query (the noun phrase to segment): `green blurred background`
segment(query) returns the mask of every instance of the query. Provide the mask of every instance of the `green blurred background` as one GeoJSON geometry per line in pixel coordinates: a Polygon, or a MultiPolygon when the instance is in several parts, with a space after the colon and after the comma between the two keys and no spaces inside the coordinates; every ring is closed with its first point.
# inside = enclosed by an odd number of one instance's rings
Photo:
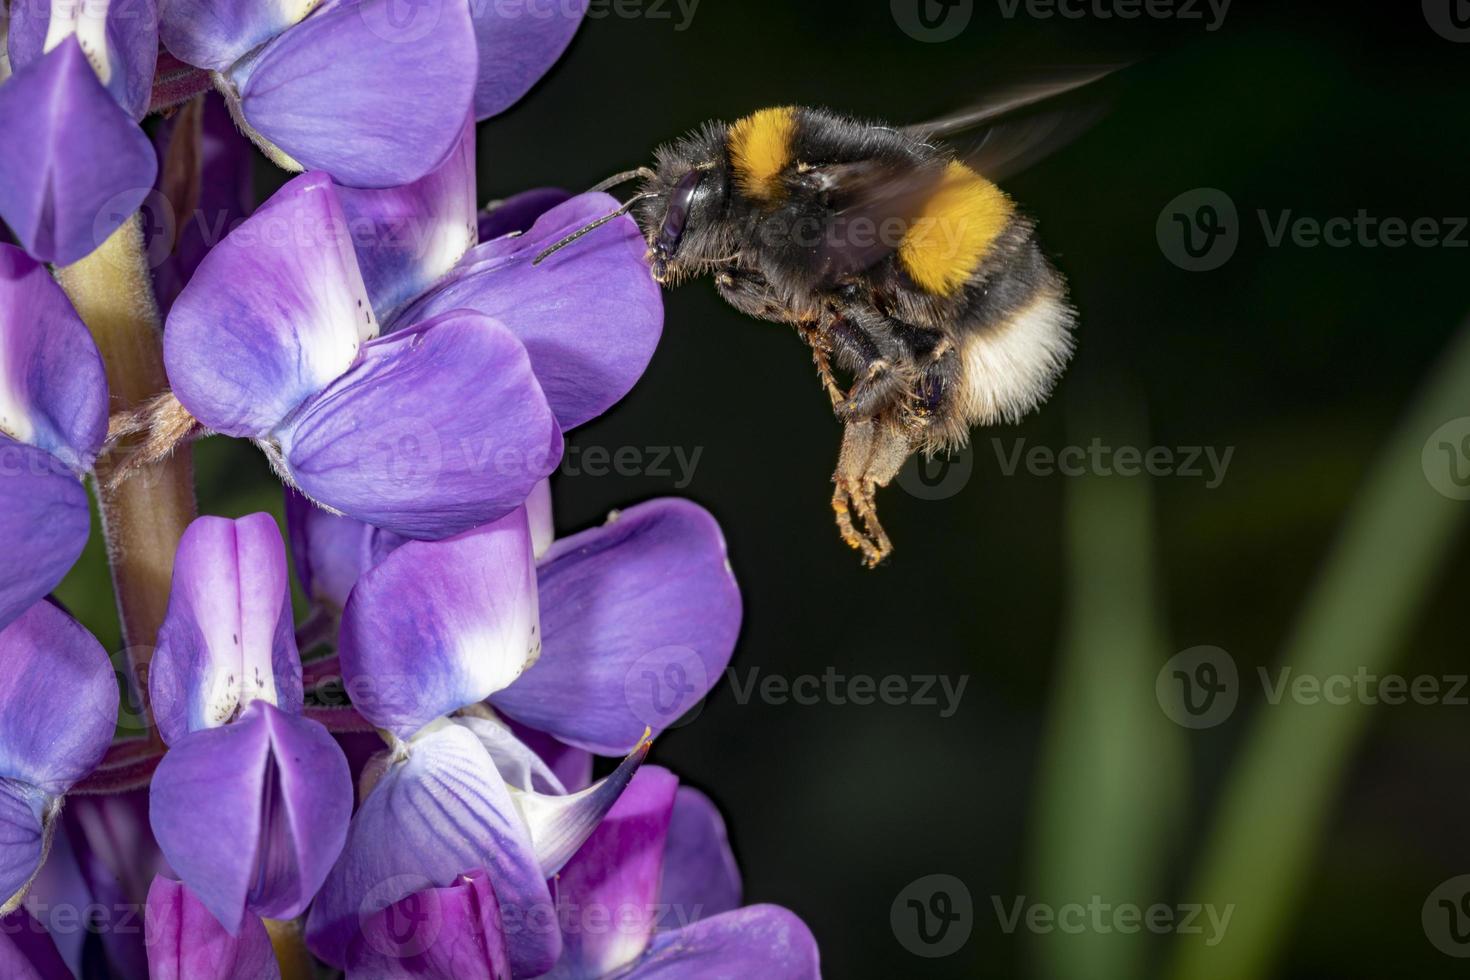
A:
{"type": "MultiPolygon", "coordinates": [[[[559,475],[554,483],[559,531],[577,530],[640,498],[682,492],[722,520],[746,601],[746,623],[733,665],[738,677],[938,675],[968,679],[956,713],[927,705],[743,703],[723,680],[694,723],[666,735],[654,755],[721,803],[746,877],[747,899],[791,906],[814,928],[828,977],[1429,977],[1465,975],[1465,962],[1437,949],[1420,911],[1440,883],[1470,871],[1470,705],[1271,705],[1256,670],[1305,661],[1318,676],[1360,669],[1451,680],[1470,670],[1463,621],[1470,562],[1457,528],[1469,505],[1434,491],[1419,450],[1441,424],[1470,413],[1470,358],[1452,349],[1469,309],[1470,233],[1455,247],[1271,246],[1257,216],[1433,218],[1446,235],[1470,209],[1470,46],[1439,34],[1430,3],[1230,4],[1222,22],[1201,2],[1197,19],[1101,16],[1143,5],[1097,0],[1066,5],[1084,17],[1036,16],[1052,7],[975,0],[957,37],[929,43],[904,32],[904,0],[702,0],[688,19],[674,3],[599,4],[561,65],[517,108],[480,128],[480,196],[487,201],[539,184],[583,188],[697,124],[773,104],[808,103],[902,123],[956,109],[999,81],[1044,66],[1128,60],[1110,114],[1086,135],[1005,185],[1036,217],[1081,309],[1078,355],[1053,401],[1021,425],[984,431],[933,491],[889,488],[879,505],[898,550],[886,568],[867,572],[837,539],[827,501],[839,434],[803,347],[788,330],[740,317],[701,282],[667,295],[665,337],[644,382],[609,415],[571,434],[573,447],[676,447],[699,460],[687,488],[672,475],[559,475]],[[1210,948],[1199,935],[1006,930],[996,905],[1087,903],[1094,894],[1111,904],[1234,907],[1223,941],[1210,948]],[[1113,446],[1234,448],[1223,480],[1004,472],[1015,447],[1086,445],[1096,437],[1113,446]],[[1203,644],[1224,649],[1238,669],[1238,706],[1217,725],[1191,730],[1168,720],[1154,681],[1172,655],[1203,644]],[[1173,263],[1155,232],[1167,204],[1198,187],[1223,190],[1238,210],[1239,248],[1218,269],[1190,272],[1173,263]],[[936,873],[962,881],[973,911],[948,956],[904,939],[905,888],[936,873]]],[[[197,448],[202,508],[223,514],[280,507],[265,460],[243,444],[213,439],[197,448]]],[[[62,589],[62,598],[116,646],[100,547],[62,589]]],[[[261,192],[281,182],[262,162],[261,192]]]]}

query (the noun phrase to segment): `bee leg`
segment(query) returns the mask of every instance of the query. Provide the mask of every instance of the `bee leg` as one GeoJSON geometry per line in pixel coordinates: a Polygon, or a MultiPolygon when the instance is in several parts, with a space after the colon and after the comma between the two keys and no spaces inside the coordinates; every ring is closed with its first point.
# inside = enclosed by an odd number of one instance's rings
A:
{"type": "Polygon", "coordinates": [[[796,326],[799,334],[804,342],[810,347],[819,378],[835,409],[847,396],[836,382],[831,365],[831,346],[818,327],[810,323],[798,322],[796,326]]]}
{"type": "Polygon", "coordinates": [[[879,429],[880,423],[870,420],[849,423],[846,428],[834,481],[836,485],[832,503],[840,534],[845,543],[861,553],[865,566],[872,568],[891,555],[893,547],[877,516],[875,491],[890,481],[908,454],[908,441],[896,430],[879,429]],[[856,512],[861,529],[852,520],[856,512]]]}
{"type": "Polygon", "coordinates": [[[858,376],[841,403],[834,405],[834,412],[840,421],[849,422],[874,417],[901,395],[906,387],[905,376],[893,366],[904,358],[904,352],[891,336],[866,328],[849,315],[834,315],[828,330],[843,357],[858,372],[858,376]]]}

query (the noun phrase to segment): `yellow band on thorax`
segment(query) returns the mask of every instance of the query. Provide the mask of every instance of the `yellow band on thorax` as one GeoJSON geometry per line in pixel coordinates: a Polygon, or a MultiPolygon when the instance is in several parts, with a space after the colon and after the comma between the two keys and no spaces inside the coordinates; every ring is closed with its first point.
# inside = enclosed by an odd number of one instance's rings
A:
{"type": "Polygon", "coordinates": [[[728,136],[728,147],[735,181],[742,192],[763,201],[775,200],[783,193],[778,177],[792,162],[792,144],[796,126],[795,110],[791,107],[779,107],[761,110],[739,120],[731,126],[728,136]]]}

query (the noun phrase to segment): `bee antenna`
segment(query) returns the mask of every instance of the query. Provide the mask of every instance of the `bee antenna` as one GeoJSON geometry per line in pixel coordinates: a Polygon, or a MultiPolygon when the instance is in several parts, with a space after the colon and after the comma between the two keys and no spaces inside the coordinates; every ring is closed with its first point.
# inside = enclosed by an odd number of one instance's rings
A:
{"type": "Polygon", "coordinates": [[[590,188],[589,193],[604,192],[635,178],[652,179],[657,176],[650,167],[642,166],[612,176],[602,181],[590,188]]]}
{"type": "Polygon", "coordinates": [[[628,213],[637,202],[659,195],[652,192],[644,192],[634,196],[614,211],[598,218],[561,239],[540,252],[532,261],[533,266],[538,265],[548,257],[573,243],[598,228],[628,213]]]}

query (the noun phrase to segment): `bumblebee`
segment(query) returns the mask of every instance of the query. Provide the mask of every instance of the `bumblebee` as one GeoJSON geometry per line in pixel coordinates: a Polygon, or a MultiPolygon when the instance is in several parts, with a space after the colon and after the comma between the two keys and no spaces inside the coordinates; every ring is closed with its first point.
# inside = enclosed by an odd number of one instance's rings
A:
{"type": "Polygon", "coordinates": [[[1075,319],[1064,279],[1036,243],[1036,225],[993,181],[1073,128],[1063,116],[1034,116],[1015,126],[1001,119],[1054,94],[1097,79],[1104,71],[1024,86],[964,113],[904,129],[863,122],[818,109],[791,106],[764,109],[729,124],[713,123],[655,152],[656,166],[618,174],[596,189],[641,177],[639,192],[623,207],[547,248],[536,262],[630,209],[645,235],[652,275],[667,286],[709,273],[723,299],[752,317],[791,325],[808,347],[843,432],[831,503],[842,538],[872,568],[891,554],[892,545],[878,518],[875,497],[913,453],[945,453],[966,445],[971,427],[1017,420],[1045,400],[1071,357],[1075,319]],[[963,156],[940,143],[942,137],[979,126],[988,127],[978,151],[963,156]]]}

